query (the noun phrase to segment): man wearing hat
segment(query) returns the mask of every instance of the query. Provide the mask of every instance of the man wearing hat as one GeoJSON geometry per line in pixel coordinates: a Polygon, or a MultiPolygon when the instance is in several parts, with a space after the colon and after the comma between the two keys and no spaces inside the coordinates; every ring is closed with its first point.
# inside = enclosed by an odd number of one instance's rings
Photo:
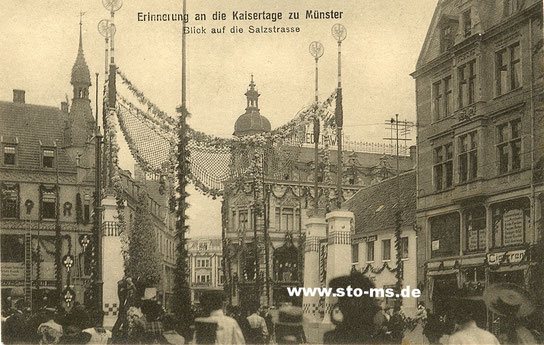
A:
{"type": "Polygon", "coordinates": [[[290,306],[284,306],[279,309],[278,314],[278,318],[275,323],[276,325],[276,340],[277,344],[301,344],[306,343],[306,339],[303,327],[303,312],[300,307],[290,306]]]}

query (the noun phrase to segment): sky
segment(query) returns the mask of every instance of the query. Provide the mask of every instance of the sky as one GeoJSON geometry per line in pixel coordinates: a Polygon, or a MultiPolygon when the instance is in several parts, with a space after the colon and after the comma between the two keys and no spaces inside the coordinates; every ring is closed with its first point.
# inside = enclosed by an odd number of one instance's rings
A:
{"type": "MultiPolygon", "coordinates": [[[[290,120],[302,108],[313,101],[314,94],[315,62],[307,48],[312,41],[321,41],[326,51],[319,61],[319,89],[321,98],[328,96],[337,85],[337,45],[331,34],[331,26],[339,21],[347,28],[347,36],[342,45],[342,79],[345,134],[358,141],[381,142],[389,135],[383,122],[398,114],[400,119],[415,121],[415,82],[409,74],[414,70],[437,0],[355,0],[333,1],[318,0],[290,1],[237,0],[233,1],[215,0],[201,1],[187,0],[188,27],[204,27],[208,33],[187,35],[187,104],[192,116],[188,123],[196,129],[219,137],[231,137],[236,119],[245,111],[245,93],[252,73],[260,94],[259,103],[261,114],[268,117],[273,129],[290,120]],[[282,12],[284,19],[276,21],[233,21],[232,11],[263,12],[282,12]],[[300,33],[252,34],[247,32],[249,25],[300,27],[300,33]],[[323,11],[342,11],[342,19],[305,19],[305,11],[313,9],[323,11]],[[211,15],[216,11],[226,12],[227,20],[214,22],[211,15]],[[208,20],[198,22],[193,19],[196,13],[205,13],[208,20]],[[245,29],[243,34],[232,34],[227,31],[234,26],[245,29]],[[300,20],[288,20],[289,12],[300,12],[300,20]],[[226,34],[211,34],[211,28],[226,28],[226,34]]],[[[26,103],[59,106],[66,96],[71,97],[70,73],[77,54],[80,11],[83,12],[83,48],[93,81],[90,93],[94,102],[95,73],[99,73],[101,86],[104,73],[104,39],[97,30],[98,21],[110,17],[101,0],[2,1],[0,8],[3,18],[0,22],[0,100],[12,101],[12,89],[25,89],[26,103]]],[[[167,113],[175,114],[175,107],[181,103],[181,22],[138,22],[138,13],[181,13],[182,0],[125,0],[120,10],[116,12],[115,59],[117,65],[144,94],[167,113]]],[[[221,232],[220,204],[191,190],[190,236],[218,236],[221,232]]],[[[121,168],[132,169],[133,163],[125,144],[121,143],[121,168]]]]}

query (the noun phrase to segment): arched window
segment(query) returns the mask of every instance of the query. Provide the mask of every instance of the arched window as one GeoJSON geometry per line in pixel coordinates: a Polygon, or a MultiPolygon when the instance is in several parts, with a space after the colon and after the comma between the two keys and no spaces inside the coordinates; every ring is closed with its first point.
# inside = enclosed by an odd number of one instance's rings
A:
{"type": "Polygon", "coordinates": [[[274,277],[275,281],[280,282],[291,282],[298,281],[298,250],[293,244],[291,240],[287,240],[286,244],[274,251],[274,277]]]}

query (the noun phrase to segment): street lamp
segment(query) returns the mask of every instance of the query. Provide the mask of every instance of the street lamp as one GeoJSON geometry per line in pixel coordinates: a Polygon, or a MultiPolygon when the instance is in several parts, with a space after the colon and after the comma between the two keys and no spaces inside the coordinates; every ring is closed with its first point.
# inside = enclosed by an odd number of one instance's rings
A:
{"type": "Polygon", "coordinates": [[[338,158],[337,169],[337,208],[340,209],[342,204],[342,168],[343,170],[342,161],[342,132],[343,120],[342,97],[341,74],[341,44],[347,35],[347,29],[341,24],[338,23],[332,26],[331,32],[338,44],[338,79],[337,94],[335,114],[337,130],[337,154],[338,158]]]}
{"type": "Polygon", "coordinates": [[[314,144],[314,211],[317,216],[318,208],[318,172],[319,174],[318,165],[319,154],[318,150],[320,131],[320,123],[318,115],[318,61],[320,57],[324,54],[324,47],[319,41],[315,41],[310,44],[309,49],[310,54],[314,57],[315,61],[315,94],[314,117],[313,122],[314,144]]]}

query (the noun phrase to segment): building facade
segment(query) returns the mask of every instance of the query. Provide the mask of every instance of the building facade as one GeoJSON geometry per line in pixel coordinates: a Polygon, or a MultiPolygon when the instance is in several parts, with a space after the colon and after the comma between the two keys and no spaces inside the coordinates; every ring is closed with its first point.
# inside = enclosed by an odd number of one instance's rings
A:
{"type": "MultiPolygon", "coordinates": [[[[354,215],[354,222],[351,239],[352,253],[352,268],[365,274],[374,282],[377,288],[391,288],[396,289],[400,280],[400,289],[409,287],[413,289],[417,288],[417,267],[416,260],[417,238],[415,218],[416,204],[416,175],[414,170],[361,189],[345,204],[354,215]],[[396,243],[400,241],[400,249],[398,252],[396,243]]],[[[417,299],[410,296],[401,300],[393,298],[383,298],[382,307],[386,309],[401,305],[404,313],[412,318],[417,313],[417,299]]]]}
{"type": "MultiPolygon", "coordinates": [[[[319,164],[315,167],[312,128],[307,128],[300,136],[311,141],[293,142],[264,148],[262,153],[263,175],[259,180],[244,178],[234,181],[226,191],[222,207],[225,273],[225,289],[230,303],[244,308],[257,301],[263,304],[271,305],[289,301],[300,306],[303,298],[293,298],[287,295],[287,287],[303,286],[305,251],[312,246],[305,245],[307,226],[312,215],[328,212],[334,203],[336,172],[337,153],[331,137],[321,136],[320,142],[328,141],[331,149],[326,163],[324,150],[322,144],[319,164]],[[262,211],[258,211],[255,206],[258,193],[262,193],[262,211]],[[314,175],[318,168],[318,197],[314,191],[314,175]],[[318,198],[318,211],[314,210],[314,198],[318,198]]],[[[360,188],[395,175],[390,165],[391,156],[380,152],[384,147],[376,145],[377,151],[364,150],[367,145],[345,145],[344,160],[343,199],[348,199],[360,188]],[[350,151],[345,146],[360,149],[350,151]]],[[[239,117],[234,127],[234,135],[242,136],[271,131],[270,123],[260,112],[258,105],[259,94],[252,79],[246,94],[247,100],[246,112],[239,117]]],[[[233,166],[240,171],[246,171],[251,162],[247,159],[256,153],[247,148],[233,153],[234,161],[233,166]]],[[[405,171],[411,169],[414,163],[407,154],[400,157],[400,170],[405,171]]],[[[349,273],[350,263],[346,262],[349,273]]]]}
{"type": "Polygon", "coordinates": [[[417,199],[418,249],[418,276],[426,301],[435,313],[446,314],[455,298],[469,298],[481,306],[478,321],[481,326],[498,325],[501,319],[487,311],[481,297],[484,287],[495,282],[512,282],[533,290],[531,273],[535,265],[532,250],[542,232],[544,136],[542,97],[542,1],[492,0],[454,1],[440,0],[437,6],[415,70],[418,131],[417,199]]]}
{"type": "Polygon", "coordinates": [[[200,303],[201,293],[213,291],[222,293],[225,279],[224,275],[222,253],[223,255],[222,240],[220,237],[216,238],[209,238],[204,237],[188,239],[187,243],[189,258],[191,298],[192,303],[200,303]]]}
{"type": "MultiPolygon", "coordinates": [[[[157,252],[159,257],[160,282],[156,285],[156,298],[164,307],[167,311],[171,311],[174,282],[174,271],[176,263],[175,214],[170,211],[168,202],[169,194],[164,192],[160,180],[151,175],[145,175],[136,165],[134,177],[126,170],[120,171],[121,184],[123,191],[124,207],[122,211],[124,215],[126,234],[120,234],[118,211],[116,198],[110,192],[103,200],[104,213],[103,220],[103,276],[104,283],[103,298],[105,317],[104,324],[112,327],[116,320],[119,307],[117,291],[117,282],[125,277],[125,258],[122,253],[128,250],[130,243],[130,234],[136,224],[136,214],[140,208],[139,204],[143,199],[145,216],[150,226],[147,230],[152,232],[156,243],[148,250],[157,252]]],[[[131,279],[137,280],[138,276],[131,279]]]]}
{"type": "Polygon", "coordinates": [[[89,69],[85,61],[80,28],[79,49],[72,70],[70,82],[74,88],[71,106],[62,101],[60,109],[47,106],[27,104],[24,90],[14,90],[12,102],[0,102],[0,136],[2,155],[0,162],[0,210],[1,274],[2,302],[11,295],[12,300],[23,298],[36,307],[42,307],[44,303],[56,305],[57,298],[67,297],[70,301],[84,303],[87,299],[86,293],[91,286],[92,260],[91,256],[93,199],[95,188],[95,143],[93,139],[95,124],[90,104],[89,93],[91,82],[89,69]],[[55,259],[60,259],[60,269],[56,271],[55,259]]]}

